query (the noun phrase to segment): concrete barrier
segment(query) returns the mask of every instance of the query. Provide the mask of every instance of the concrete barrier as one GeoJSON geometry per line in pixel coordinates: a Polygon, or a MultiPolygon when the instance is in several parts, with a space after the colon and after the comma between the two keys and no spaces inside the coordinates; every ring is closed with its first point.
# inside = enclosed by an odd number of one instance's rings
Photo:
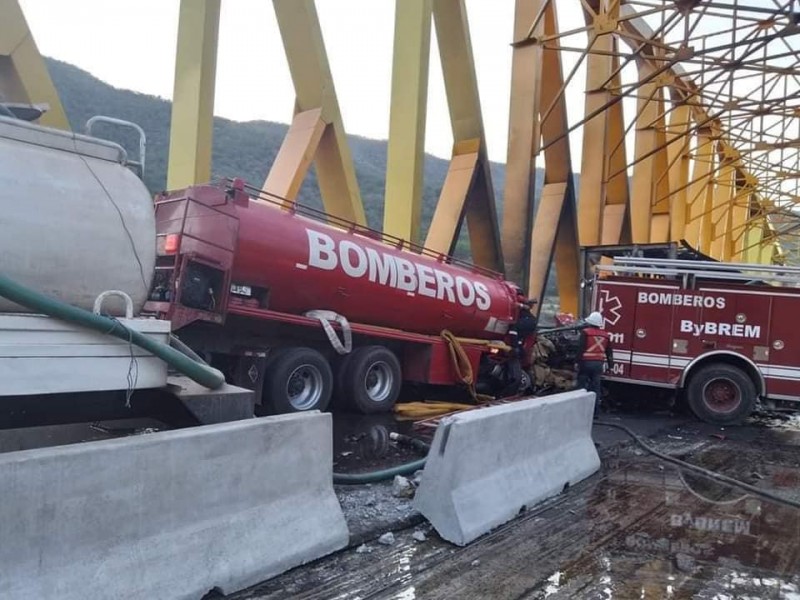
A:
{"type": "Polygon", "coordinates": [[[198,599],[214,588],[229,594],[344,547],[348,542],[348,530],[332,486],[332,427],[330,414],[313,413],[262,418],[112,440],[17,452],[0,456],[0,598],[11,600],[44,599],[198,599]]]}
{"type": "Polygon", "coordinates": [[[414,502],[415,508],[429,520],[442,538],[458,545],[465,545],[494,528],[514,518],[523,507],[529,507],[561,492],[567,484],[578,482],[600,469],[600,461],[591,437],[594,395],[582,390],[466,412],[443,419],[436,433],[414,502]]]}

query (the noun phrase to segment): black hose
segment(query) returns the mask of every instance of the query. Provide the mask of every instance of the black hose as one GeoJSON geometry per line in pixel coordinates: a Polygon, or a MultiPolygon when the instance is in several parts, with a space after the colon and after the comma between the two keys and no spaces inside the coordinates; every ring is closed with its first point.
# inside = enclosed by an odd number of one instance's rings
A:
{"type": "Polygon", "coordinates": [[[651,454],[665,461],[728,485],[742,489],[752,494],[774,502],[800,509],[800,503],[764,490],[713,471],[700,467],[666,454],[659,452],[644,442],[635,432],[623,425],[595,420],[594,424],[618,429],[629,435],[638,445],[651,454]]]}

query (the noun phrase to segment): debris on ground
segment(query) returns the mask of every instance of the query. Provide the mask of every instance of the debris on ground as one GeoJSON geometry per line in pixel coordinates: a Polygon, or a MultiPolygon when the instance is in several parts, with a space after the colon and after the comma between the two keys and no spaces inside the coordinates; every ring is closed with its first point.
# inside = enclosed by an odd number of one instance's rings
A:
{"type": "Polygon", "coordinates": [[[688,573],[692,573],[696,567],[696,563],[695,559],[691,556],[687,554],[681,553],[676,553],[675,560],[676,566],[680,571],[688,573]]]}
{"type": "Polygon", "coordinates": [[[395,543],[395,537],[392,532],[388,532],[378,537],[378,543],[383,545],[390,546],[395,543]]]}
{"type": "Polygon", "coordinates": [[[418,487],[421,483],[423,472],[423,470],[419,470],[414,473],[412,481],[414,485],[418,487]]]}
{"type": "Polygon", "coordinates": [[[360,554],[371,553],[372,549],[367,546],[366,544],[362,544],[356,549],[356,553],[360,554]]]}
{"type": "MultiPolygon", "coordinates": [[[[562,332],[558,334],[545,337],[539,337],[532,351],[533,365],[531,372],[534,388],[538,393],[568,391],[574,387],[575,379],[574,364],[578,358],[579,334],[575,332],[562,332]]],[[[557,322],[557,325],[566,325],[567,322],[557,322]]]]}
{"type": "Polygon", "coordinates": [[[416,541],[421,543],[426,541],[427,537],[424,532],[420,531],[414,531],[412,535],[412,538],[416,541]]]}
{"type": "Polygon", "coordinates": [[[408,498],[397,498],[392,494],[393,482],[389,481],[361,486],[335,486],[335,491],[346,519],[351,536],[351,544],[374,539],[382,532],[391,529],[414,526],[423,521],[422,517],[413,507],[412,501],[408,498]]]}
{"type": "Polygon", "coordinates": [[[415,489],[410,480],[402,475],[395,475],[392,486],[392,495],[397,498],[410,498],[414,496],[415,489]]]}

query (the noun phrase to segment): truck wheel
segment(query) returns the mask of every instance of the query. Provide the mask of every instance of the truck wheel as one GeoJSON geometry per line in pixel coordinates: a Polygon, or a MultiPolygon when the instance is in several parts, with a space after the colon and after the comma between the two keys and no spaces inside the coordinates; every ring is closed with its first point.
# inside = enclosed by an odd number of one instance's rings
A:
{"type": "Polygon", "coordinates": [[[738,368],[725,364],[714,364],[702,368],[691,377],[687,390],[687,399],[692,412],[700,419],[709,423],[723,425],[739,423],[749,416],[754,407],[756,398],[756,389],[751,379],[738,368]]]}
{"type": "Polygon", "coordinates": [[[314,349],[299,347],[282,351],[269,361],[264,382],[264,395],[268,414],[280,414],[315,410],[324,411],[330,402],[333,386],[333,377],[331,368],[325,357],[314,349]]]}
{"type": "Polygon", "coordinates": [[[399,361],[393,352],[382,346],[368,346],[355,349],[340,371],[338,390],[339,400],[346,406],[362,414],[369,414],[390,411],[398,398],[402,383],[401,367],[399,361]]]}

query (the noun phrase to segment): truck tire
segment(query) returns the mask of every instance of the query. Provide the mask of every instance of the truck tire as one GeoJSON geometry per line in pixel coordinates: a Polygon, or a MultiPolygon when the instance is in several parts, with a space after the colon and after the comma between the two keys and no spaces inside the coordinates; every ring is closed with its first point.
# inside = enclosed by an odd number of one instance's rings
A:
{"type": "Polygon", "coordinates": [[[756,399],[756,389],[752,381],[741,369],[727,364],[718,363],[703,367],[691,376],[687,389],[687,400],[692,412],[700,419],[711,424],[726,425],[740,423],[749,416],[754,407],[756,399]]]}
{"type": "Polygon", "coordinates": [[[267,414],[282,414],[315,410],[324,411],[329,404],[333,388],[333,375],[329,363],[321,353],[310,348],[298,347],[282,350],[269,360],[264,379],[263,400],[267,414]]]}
{"type": "Polygon", "coordinates": [[[363,414],[370,414],[390,411],[396,403],[402,384],[402,376],[400,362],[392,351],[381,345],[363,347],[355,349],[344,363],[339,371],[337,390],[338,399],[342,406],[363,414]]]}

